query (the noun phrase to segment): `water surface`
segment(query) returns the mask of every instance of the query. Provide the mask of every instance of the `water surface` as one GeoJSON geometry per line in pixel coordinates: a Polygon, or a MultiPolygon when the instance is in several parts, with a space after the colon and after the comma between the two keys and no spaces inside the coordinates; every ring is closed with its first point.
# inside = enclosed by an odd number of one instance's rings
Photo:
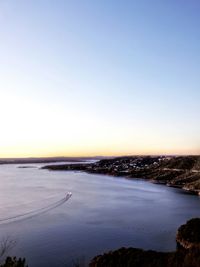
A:
{"type": "Polygon", "coordinates": [[[18,165],[0,165],[0,239],[8,236],[18,242],[10,254],[26,257],[29,267],[55,267],[72,266],[72,261],[84,257],[86,262],[92,257],[105,251],[125,246],[130,246],[163,251],[170,251],[176,248],[175,237],[177,227],[190,218],[200,216],[200,197],[186,194],[181,190],[151,183],[143,180],[132,180],[101,175],[88,174],[81,172],[51,171],[39,169],[42,164],[31,165],[38,168],[26,168],[20,169],[18,165]],[[68,191],[72,191],[72,197],[60,205],[54,205],[63,199],[68,191]],[[18,217],[23,214],[47,208],[51,206],[54,207],[43,212],[35,212],[32,216],[18,217]],[[5,222],[4,218],[16,217],[5,222]]]}

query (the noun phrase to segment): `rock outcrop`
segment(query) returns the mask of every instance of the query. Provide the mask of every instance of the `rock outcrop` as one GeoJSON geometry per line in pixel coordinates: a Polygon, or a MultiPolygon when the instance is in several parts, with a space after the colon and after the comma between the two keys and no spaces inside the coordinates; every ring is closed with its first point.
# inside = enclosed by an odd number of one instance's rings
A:
{"type": "Polygon", "coordinates": [[[178,246],[187,249],[196,248],[200,250],[200,218],[195,218],[190,220],[185,224],[183,225],[178,229],[176,239],[178,246]]]}
{"type": "Polygon", "coordinates": [[[151,251],[145,251],[141,249],[135,248],[121,248],[115,251],[111,251],[102,255],[96,256],[90,263],[89,267],[200,267],[200,219],[196,218],[189,221],[178,229],[176,240],[178,245],[176,251],[167,253],[161,252],[151,251]]]}

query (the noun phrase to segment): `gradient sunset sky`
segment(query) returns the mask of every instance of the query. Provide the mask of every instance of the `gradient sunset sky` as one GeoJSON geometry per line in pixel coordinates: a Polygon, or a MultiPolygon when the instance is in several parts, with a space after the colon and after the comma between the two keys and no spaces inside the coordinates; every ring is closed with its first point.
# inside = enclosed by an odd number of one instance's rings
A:
{"type": "Polygon", "coordinates": [[[0,157],[59,156],[127,155],[134,154],[200,154],[200,40],[200,0],[187,1],[179,0],[59,0],[0,0],[0,112],[1,116],[0,139],[0,157]]]}

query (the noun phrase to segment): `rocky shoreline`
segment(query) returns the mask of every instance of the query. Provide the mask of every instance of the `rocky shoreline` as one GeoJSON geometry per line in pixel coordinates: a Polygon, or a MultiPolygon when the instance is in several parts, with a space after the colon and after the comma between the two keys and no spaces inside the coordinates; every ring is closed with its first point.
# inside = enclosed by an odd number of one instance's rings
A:
{"type": "Polygon", "coordinates": [[[200,251],[200,218],[195,218],[193,219],[192,219],[185,224],[181,226],[178,230],[176,238],[176,240],[179,246],[185,248],[185,249],[198,248],[200,251]]]}
{"type": "Polygon", "coordinates": [[[94,257],[90,263],[89,267],[153,267],[199,267],[200,265],[200,218],[196,218],[190,220],[179,228],[176,235],[177,247],[176,251],[172,252],[159,252],[150,250],[148,251],[136,248],[121,248],[117,250],[113,251],[94,257]]]}
{"type": "Polygon", "coordinates": [[[84,171],[88,173],[102,174],[123,177],[132,178],[130,179],[138,178],[147,179],[157,183],[165,184],[169,186],[181,188],[195,194],[200,194],[200,156],[133,156],[131,157],[124,157],[108,159],[104,159],[94,163],[82,164],[73,164],[51,165],[44,166],[43,169],[46,169],[54,171],[84,171]]]}

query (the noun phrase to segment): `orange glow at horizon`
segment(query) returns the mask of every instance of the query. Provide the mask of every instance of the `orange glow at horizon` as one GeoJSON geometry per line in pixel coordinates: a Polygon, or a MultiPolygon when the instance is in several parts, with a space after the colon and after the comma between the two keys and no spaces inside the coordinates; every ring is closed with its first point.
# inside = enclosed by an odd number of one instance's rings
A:
{"type": "Polygon", "coordinates": [[[79,156],[105,156],[159,154],[200,154],[200,147],[196,146],[195,140],[187,140],[185,136],[179,136],[179,134],[169,135],[165,129],[158,131],[149,127],[148,121],[143,122],[139,121],[136,126],[125,122],[111,121],[81,112],[78,110],[67,110],[60,106],[53,104],[49,106],[15,95],[11,95],[0,94],[0,111],[4,116],[1,121],[0,158],[11,157],[16,157],[79,156]],[[6,103],[9,102],[9,107],[6,103]]]}

